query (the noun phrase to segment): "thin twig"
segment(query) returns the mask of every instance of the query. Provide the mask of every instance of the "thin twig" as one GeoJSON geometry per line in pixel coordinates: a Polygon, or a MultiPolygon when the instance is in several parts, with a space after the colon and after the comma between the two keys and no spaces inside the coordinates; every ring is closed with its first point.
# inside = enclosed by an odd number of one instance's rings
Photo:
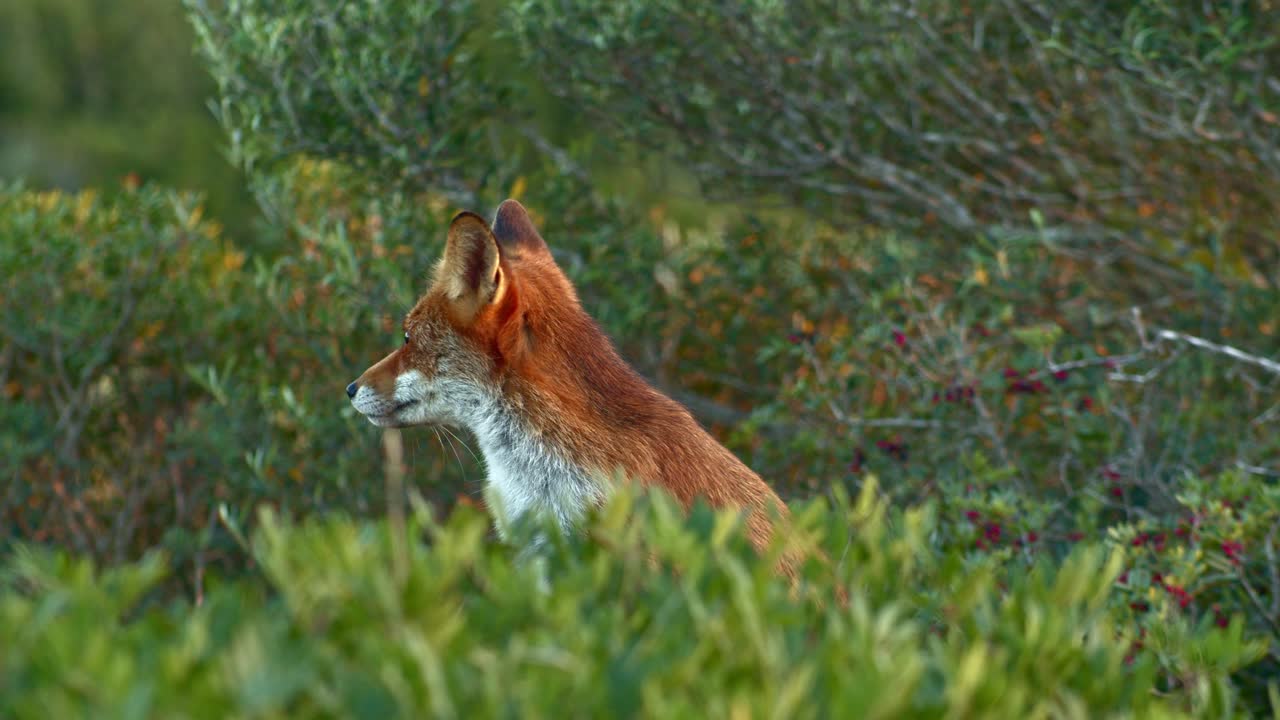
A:
{"type": "MultiPolygon", "coordinates": [[[[1276,638],[1280,640],[1280,620],[1269,613],[1247,577],[1247,573],[1242,568],[1238,570],[1237,576],[1241,586],[1245,591],[1247,596],[1257,612],[1269,627],[1276,638]]],[[[1270,643],[1269,652],[1280,661],[1280,650],[1276,650],[1276,643],[1270,643]]]]}
{"type": "MultiPolygon", "coordinates": [[[[902,427],[925,428],[941,427],[943,423],[939,421],[900,417],[896,418],[867,418],[852,416],[842,410],[831,395],[827,395],[826,402],[829,410],[837,421],[851,427],[902,427]]],[[[811,346],[806,344],[804,350],[817,379],[824,386],[830,386],[830,378],[821,362],[811,346]]]]}
{"type": "Polygon", "coordinates": [[[1280,477],[1280,471],[1275,470],[1260,466],[1254,465],[1247,463],[1242,460],[1237,460],[1235,465],[1238,469],[1251,474],[1272,477],[1280,477]]]}
{"type": "Polygon", "coordinates": [[[383,443],[385,458],[387,504],[391,538],[392,568],[398,588],[404,588],[408,575],[408,543],[406,527],[404,502],[405,472],[403,461],[403,445],[400,430],[391,428],[383,432],[383,443]]]}
{"type": "Polygon", "coordinates": [[[1227,356],[1242,362],[1254,365],[1275,374],[1280,375],[1280,362],[1248,353],[1233,347],[1212,342],[1206,339],[1171,330],[1161,329],[1156,331],[1156,339],[1162,341],[1182,342],[1211,352],[1227,356]]]}

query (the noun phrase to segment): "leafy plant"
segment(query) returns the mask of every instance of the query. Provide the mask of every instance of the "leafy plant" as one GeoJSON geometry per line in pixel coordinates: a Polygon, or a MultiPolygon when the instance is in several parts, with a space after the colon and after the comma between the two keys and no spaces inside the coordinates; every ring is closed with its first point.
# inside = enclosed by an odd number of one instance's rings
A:
{"type": "Polygon", "coordinates": [[[246,715],[369,715],[524,716],[689,716],[776,712],[790,717],[1089,716],[1235,715],[1227,672],[1257,656],[1259,644],[1241,637],[1238,623],[1227,630],[1170,622],[1188,656],[1211,657],[1194,684],[1154,694],[1158,665],[1148,657],[1129,663],[1127,641],[1108,609],[1123,553],[1080,547],[1058,567],[997,564],[936,543],[934,510],[891,510],[870,486],[841,512],[815,503],[801,513],[805,525],[839,531],[824,542],[845,557],[834,571],[816,562],[806,570],[801,598],[754,558],[734,514],[701,510],[685,521],[666,497],[638,498],[624,491],[589,521],[584,536],[552,544],[536,563],[514,564],[509,550],[485,541],[487,518],[463,509],[441,525],[420,509],[401,527],[332,518],[291,526],[267,513],[253,541],[253,554],[278,599],[266,600],[250,578],[220,587],[198,608],[139,608],[136,601],[164,572],[157,558],[99,573],[86,562],[24,549],[8,561],[0,594],[0,625],[9,641],[0,657],[5,714],[43,717],[51,708],[70,713],[207,716],[246,715]],[[835,582],[850,588],[849,606],[813,600],[832,597],[835,582]]]}

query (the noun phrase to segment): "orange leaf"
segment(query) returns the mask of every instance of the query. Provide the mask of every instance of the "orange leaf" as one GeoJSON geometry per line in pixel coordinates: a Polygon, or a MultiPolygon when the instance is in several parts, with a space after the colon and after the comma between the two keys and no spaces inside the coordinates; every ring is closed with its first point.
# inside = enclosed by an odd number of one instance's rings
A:
{"type": "Polygon", "coordinates": [[[886,403],[888,395],[886,384],[882,381],[877,381],[876,385],[873,388],[871,395],[871,404],[874,406],[881,406],[886,403]]]}

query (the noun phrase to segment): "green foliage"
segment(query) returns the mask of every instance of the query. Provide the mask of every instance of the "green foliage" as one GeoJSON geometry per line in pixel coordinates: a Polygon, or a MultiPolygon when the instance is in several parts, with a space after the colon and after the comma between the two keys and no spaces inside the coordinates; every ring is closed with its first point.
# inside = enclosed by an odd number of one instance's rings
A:
{"type": "Polygon", "coordinates": [[[364,171],[363,178],[385,189],[429,190],[463,204],[474,202],[486,189],[491,197],[506,191],[518,166],[521,139],[505,126],[529,114],[514,97],[504,53],[487,41],[494,27],[493,7],[483,2],[428,3],[407,1],[373,3],[255,0],[227,3],[187,0],[202,52],[220,89],[217,116],[231,137],[233,158],[248,169],[270,169],[282,159],[304,154],[336,159],[364,171]]]}
{"type": "MultiPolygon", "coordinates": [[[[213,74],[214,111],[265,215],[249,234],[242,216],[223,233],[194,197],[145,185],[72,195],[0,189],[0,485],[0,715],[107,715],[560,714],[586,714],[1093,716],[1242,715],[1274,707],[1280,651],[1278,286],[1273,17],[1244,3],[1201,5],[1008,2],[852,3],[323,2],[187,0],[201,56],[213,74]],[[794,598],[716,517],[621,499],[530,567],[515,564],[470,506],[484,471],[460,438],[423,429],[406,433],[411,497],[423,497],[409,533],[367,521],[405,498],[377,481],[377,433],[351,410],[342,386],[399,343],[398,318],[414,302],[456,209],[487,211],[508,194],[523,199],[585,303],[631,360],[789,498],[822,496],[800,525],[820,535],[836,577],[815,563],[794,598]],[[833,607],[834,583],[850,589],[851,607],[833,607]],[[695,181],[720,204],[684,192],[695,181]]],[[[166,109],[203,97],[180,32],[127,43],[133,23],[85,5],[20,3],[0,9],[0,47],[30,61],[0,64],[0,125],[33,134],[73,116],[120,153],[99,178],[133,169],[218,191],[220,174],[150,136],[158,121],[207,156],[220,144],[166,109]],[[156,84],[93,80],[145,61],[156,84]],[[101,26],[102,51],[83,47],[86,29],[101,26]]],[[[162,26],[175,9],[136,0],[162,26]]]]}
{"type": "MultiPolygon", "coordinates": [[[[389,248],[360,230],[353,246],[344,219],[297,216],[315,235],[260,238],[261,250],[253,251],[222,238],[216,225],[204,220],[196,198],[147,187],[105,194],[35,193],[11,186],[0,193],[0,270],[5,278],[0,320],[0,385],[9,401],[0,408],[6,430],[0,484],[0,542],[23,538],[62,544],[112,560],[128,558],[160,544],[169,550],[195,585],[206,562],[235,562],[233,539],[209,526],[220,501],[235,518],[266,500],[292,513],[338,506],[366,511],[383,506],[380,487],[361,482],[377,460],[375,435],[361,431],[340,390],[359,370],[395,345],[386,308],[410,303],[416,291],[401,243],[389,248]]],[[[420,468],[436,474],[459,461],[451,454],[420,468]]],[[[452,497],[459,489],[446,480],[432,498],[452,497]]]]}
{"type": "Polygon", "coordinates": [[[1130,3],[1016,1],[844,2],[834,0],[683,3],[664,1],[526,0],[512,4],[511,31],[546,84],[626,148],[635,143],[693,170],[707,192],[738,202],[742,192],[757,202],[810,210],[844,227],[872,223],[954,243],[1038,227],[1058,242],[1180,266],[1196,251],[1228,260],[1244,278],[1275,266],[1274,228],[1279,165],[1271,151],[1280,135],[1280,89],[1262,79],[1277,60],[1277,14],[1243,1],[1208,5],[1146,0],[1130,3]]]}
{"type": "Polygon", "coordinates": [[[3,420],[31,430],[13,437],[6,434],[2,501],[7,534],[68,543],[112,557],[123,558],[128,548],[116,543],[130,534],[114,523],[132,524],[158,494],[133,480],[152,473],[182,472],[181,457],[157,457],[196,389],[182,373],[185,364],[215,353],[225,339],[216,333],[234,313],[234,254],[219,237],[217,228],[204,220],[194,197],[148,188],[101,197],[96,194],[35,193],[8,186],[0,190],[0,274],[4,275],[0,325],[4,346],[0,372],[6,398],[3,420]],[[207,321],[208,334],[192,332],[207,321]]]}
{"type": "Polygon", "coordinates": [[[637,501],[625,492],[589,520],[584,538],[554,543],[534,562],[514,565],[510,551],[485,540],[488,519],[473,511],[458,512],[442,525],[420,510],[403,531],[336,518],[289,526],[267,513],[253,542],[253,555],[276,599],[266,600],[254,579],[220,586],[198,607],[138,607],[139,600],[165,573],[158,558],[103,571],[53,553],[23,549],[7,562],[0,591],[0,630],[10,640],[0,654],[1,699],[7,717],[46,717],[48,713],[123,716],[420,716],[426,708],[432,716],[715,717],[767,714],[789,717],[1177,717],[1186,714],[1236,716],[1226,673],[1257,655],[1260,647],[1231,630],[1181,628],[1189,656],[1214,647],[1214,660],[1157,699],[1157,666],[1149,659],[1127,662],[1128,645],[1109,610],[1122,553],[1081,547],[1059,566],[1001,566],[937,545],[933,510],[892,511],[870,488],[845,511],[812,504],[802,513],[807,525],[825,527],[827,550],[844,559],[833,568],[811,562],[797,596],[754,557],[733,514],[698,511],[687,521],[664,496],[637,501]],[[851,592],[847,608],[831,602],[837,582],[851,592]]]}

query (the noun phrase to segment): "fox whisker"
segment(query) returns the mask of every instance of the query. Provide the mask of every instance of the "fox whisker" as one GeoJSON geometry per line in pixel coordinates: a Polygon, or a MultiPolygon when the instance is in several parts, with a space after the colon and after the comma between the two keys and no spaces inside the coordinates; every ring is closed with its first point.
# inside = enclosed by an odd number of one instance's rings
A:
{"type": "MultiPolygon", "coordinates": [[[[463,477],[464,482],[469,484],[469,480],[467,477],[465,467],[458,452],[453,444],[452,440],[448,440],[448,445],[450,450],[454,456],[463,477]]],[[[441,435],[439,426],[433,426],[432,429],[441,445],[443,450],[447,439],[441,435]]]]}
{"type": "Polygon", "coordinates": [[[441,430],[442,430],[463,446],[477,463],[483,465],[483,464],[479,457],[471,447],[462,438],[445,426],[439,426],[441,430]]]}

